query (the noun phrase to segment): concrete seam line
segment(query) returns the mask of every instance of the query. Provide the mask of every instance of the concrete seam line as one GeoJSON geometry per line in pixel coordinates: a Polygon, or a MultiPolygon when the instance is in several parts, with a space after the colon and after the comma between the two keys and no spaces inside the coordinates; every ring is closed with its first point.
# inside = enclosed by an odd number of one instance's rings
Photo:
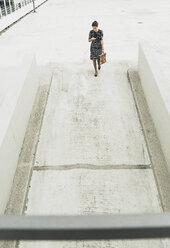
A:
{"type": "Polygon", "coordinates": [[[137,110],[142,127],[146,143],[148,150],[155,179],[163,211],[169,211],[170,209],[170,198],[169,194],[170,182],[170,177],[168,171],[167,172],[166,162],[156,131],[146,100],[144,94],[138,73],[136,69],[131,69],[127,71],[127,76],[131,87],[137,110]]]}
{"type": "Polygon", "coordinates": [[[69,170],[80,169],[97,170],[111,170],[134,169],[151,169],[151,165],[150,164],[146,165],[103,165],[85,164],[72,164],[70,165],[56,165],[34,166],[33,170],[37,171],[48,170],[69,170]]]}

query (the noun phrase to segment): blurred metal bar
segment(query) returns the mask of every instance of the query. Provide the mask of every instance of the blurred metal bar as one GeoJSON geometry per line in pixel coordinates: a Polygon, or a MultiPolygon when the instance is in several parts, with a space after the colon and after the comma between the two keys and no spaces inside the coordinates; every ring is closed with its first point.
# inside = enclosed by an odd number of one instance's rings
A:
{"type": "Polygon", "coordinates": [[[12,9],[11,0],[9,0],[9,3],[10,13],[12,13],[12,9]]]}
{"type": "Polygon", "coordinates": [[[160,214],[149,214],[127,215],[123,214],[111,215],[107,215],[73,216],[0,216],[0,240],[95,240],[118,239],[136,239],[165,238],[170,237],[170,213],[162,213],[160,214]]]}
{"type": "Polygon", "coordinates": [[[35,0],[32,0],[33,4],[33,12],[35,13],[36,12],[35,7],[35,0]]]}
{"type": "Polygon", "coordinates": [[[2,18],[2,14],[1,7],[0,5],[0,18],[2,18]]]}
{"type": "Polygon", "coordinates": [[[6,0],[3,0],[4,4],[5,15],[7,15],[7,9],[6,4],[6,0]]]}
{"type": "Polygon", "coordinates": [[[0,18],[3,18],[1,17],[6,16],[11,13],[21,8],[26,6],[27,4],[32,3],[33,5],[33,12],[36,13],[36,11],[35,0],[25,0],[17,2],[17,3],[16,5],[15,0],[13,0],[13,2],[10,1],[12,0],[9,0],[8,5],[7,4],[6,0],[3,0],[3,3],[4,7],[1,6],[0,9],[1,7],[0,12],[0,18]]]}

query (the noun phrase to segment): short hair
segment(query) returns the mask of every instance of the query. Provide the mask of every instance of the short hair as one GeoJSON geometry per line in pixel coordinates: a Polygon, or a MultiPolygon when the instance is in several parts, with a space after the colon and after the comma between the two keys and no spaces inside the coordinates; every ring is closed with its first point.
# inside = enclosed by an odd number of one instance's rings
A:
{"type": "Polygon", "coordinates": [[[92,28],[94,26],[98,27],[98,23],[99,22],[95,21],[92,23],[92,28]]]}

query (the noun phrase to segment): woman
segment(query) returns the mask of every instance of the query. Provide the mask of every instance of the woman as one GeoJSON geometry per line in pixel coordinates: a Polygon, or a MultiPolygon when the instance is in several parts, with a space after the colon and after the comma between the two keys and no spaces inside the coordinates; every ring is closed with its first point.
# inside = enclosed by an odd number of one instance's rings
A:
{"type": "Polygon", "coordinates": [[[98,67],[99,71],[101,67],[100,64],[100,59],[99,54],[100,56],[103,52],[104,53],[103,35],[103,31],[99,29],[98,28],[98,22],[96,21],[95,20],[92,24],[93,29],[89,32],[89,37],[88,41],[91,42],[90,51],[90,59],[93,60],[93,63],[95,71],[94,77],[98,75],[96,59],[98,62],[98,67]]]}

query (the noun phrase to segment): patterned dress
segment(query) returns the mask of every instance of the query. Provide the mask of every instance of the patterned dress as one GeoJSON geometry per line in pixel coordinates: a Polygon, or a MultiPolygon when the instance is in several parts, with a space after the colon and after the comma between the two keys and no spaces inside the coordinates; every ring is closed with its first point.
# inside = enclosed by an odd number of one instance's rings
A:
{"type": "Polygon", "coordinates": [[[91,60],[95,59],[99,59],[99,56],[102,52],[102,48],[101,41],[103,38],[103,31],[99,29],[98,30],[96,33],[94,30],[90,30],[89,35],[89,39],[91,39],[93,37],[97,39],[91,42],[90,51],[90,58],[91,60]]]}

